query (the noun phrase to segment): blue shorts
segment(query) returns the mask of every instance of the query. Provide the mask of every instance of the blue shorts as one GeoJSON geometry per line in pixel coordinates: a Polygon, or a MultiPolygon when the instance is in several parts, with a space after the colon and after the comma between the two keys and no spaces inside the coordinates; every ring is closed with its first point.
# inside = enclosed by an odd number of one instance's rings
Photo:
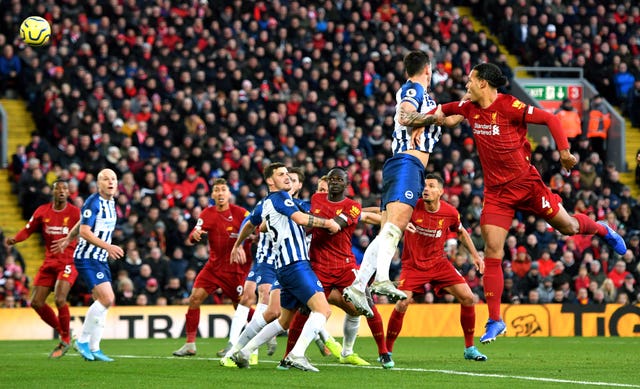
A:
{"type": "Polygon", "coordinates": [[[258,276],[256,270],[257,266],[257,262],[252,265],[252,267],[245,280],[245,282],[252,282],[256,283],[257,278],[258,276]]]}
{"type": "Polygon", "coordinates": [[[273,285],[277,278],[276,275],[275,264],[269,264],[265,261],[257,264],[256,267],[256,283],[259,285],[265,284],[269,284],[273,285]]]}
{"type": "Polygon", "coordinates": [[[86,259],[80,259],[74,258],[74,262],[76,269],[87,285],[90,292],[95,286],[105,282],[111,283],[112,279],[111,272],[107,261],[101,262],[96,260],[86,259]]]}
{"type": "Polygon", "coordinates": [[[277,275],[279,283],[282,287],[281,298],[281,307],[289,310],[293,310],[302,305],[305,305],[312,296],[319,292],[324,292],[324,288],[313,271],[309,261],[304,260],[295,262],[277,270],[277,275]]]}
{"type": "Polygon", "coordinates": [[[420,160],[414,156],[404,153],[399,153],[394,156],[385,162],[383,169],[383,192],[381,204],[381,209],[386,211],[386,204],[397,201],[416,207],[417,200],[421,198],[424,187],[425,175],[425,168],[420,160]]]}

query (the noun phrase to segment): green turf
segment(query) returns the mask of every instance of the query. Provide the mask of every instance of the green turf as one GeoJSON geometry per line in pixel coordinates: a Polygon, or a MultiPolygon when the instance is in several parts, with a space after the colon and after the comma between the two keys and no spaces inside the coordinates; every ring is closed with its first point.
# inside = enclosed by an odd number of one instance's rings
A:
{"type": "Polygon", "coordinates": [[[266,351],[261,350],[260,365],[244,370],[220,367],[215,352],[227,343],[222,339],[206,339],[198,341],[198,353],[196,357],[182,358],[172,357],[170,353],[182,345],[183,339],[125,340],[105,340],[102,344],[103,351],[117,360],[113,363],[86,362],[73,350],[60,360],[48,360],[48,352],[55,346],[55,341],[0,341],[0,387],[16,388],[80,387],[89,388],[121,387],[168,388],[275,388],[360,388],[368,386],[372,389],[385,388],[473,388],[563,388],[581,385],[605,387],[640,387],[639,353],[640,340],[636,338],[508,338],[502,337],[492,344],[478,347],[490,358],[486,363],[463,360],[463,343],[461,338],[401,338],[397,341],[394,354],[396,369],[384,370],[377,364],[375,344],[371,338],[363,338],[358,341],[356,347],[360,355],[372,363],[371,367],[353,367],[340,365],[328,357],[322,358],[313,343],[306,354],[321,371],[317,373],[294,371],[279,371],[275,368],[284,348],[285,338],[278,338],[279,348],[274,357],[266,357],[266,351]]]}

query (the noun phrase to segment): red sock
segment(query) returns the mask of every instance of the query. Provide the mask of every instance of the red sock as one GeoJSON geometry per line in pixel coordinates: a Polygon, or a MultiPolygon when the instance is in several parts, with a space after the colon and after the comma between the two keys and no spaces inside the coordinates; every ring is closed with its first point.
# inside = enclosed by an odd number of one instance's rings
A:
{"type": "Polygon", "coordinates": [[[489,318],[495,321],[500,320],[501,315],[500,308],[501,298],[504,286],[504,281],[502,269],[502,260],[495,258],[485,258],[485,272],[483,276],[484,288],[485,296],[489,312],[489,318]]]}
{"type": "Polygon", "coordinates": [[[579,234],[587,235],[596,234],[601,237],[605,236],[608,232],[606,227],[594,221],[590,218],[584,214],[576,213],[573,217],[578,221],[579,227],[579,234]]]}
{"type": "Polygon", "coordinates": [[[46,323],[59,333],[61,333],[59,320],[52,308],[46,303],[38,309],[36,311],[43,321],[46,323]]]}
{"type": "Polygon", "coordinates": [[[474,305],[468,306],[461,305],[460,318],[460,323],[464,334],[465,344],[465,348],[475,345],[474,344],[475,314],[475,309],[474,305]]]}
{"type": "Polygon", "coordinates": [[[385,341],[385,336],[382,319],[381,315],[375,306],[371,307],[374,314],[373,318],[367,318],[367,322],[378,348],[378,354],[385,354],[388,352],[385,341]]]}
{"type": "Polygon", "coordinates": [[[186,332],[186,342],[191,343],[195,342],[197,334],[200,317],[200,309],[198,308],[196,309],[188,309],[186,316],[185,330],[186,332]]]}
{"type": "Polygon", "coordinates": [[[70,345],[71,338],[70,340],[70,313],[68,304],[64,304],[63,306],[58,308],[58,318],[60,329],[60,336],[62,341],[70,345]]]}
{"type": "Polygon", "coordinates": [[[253,316],[255,312],[255,309],[254,308],[250,308],[250,310],[248,314],[247,321],[247,323],[251,321],[253,316]]]}
{"type": "Polygon", "coordinates": [[[289,327],[288,332],[287,346],[284,356],[285,358],[293,348],[299,338],[303,328],[309,316],[301,314],[298,310],[295,315],[289,327]]]}
{"type": "Polygon", "coordinates": [[[395,341],[399,335],[401,331],[405,314],[405,312],[400,312],[394,309],[391,315],[389,320],[386,338],[386,347],[388,350],[388,352],[392,352],[395,341]]]}

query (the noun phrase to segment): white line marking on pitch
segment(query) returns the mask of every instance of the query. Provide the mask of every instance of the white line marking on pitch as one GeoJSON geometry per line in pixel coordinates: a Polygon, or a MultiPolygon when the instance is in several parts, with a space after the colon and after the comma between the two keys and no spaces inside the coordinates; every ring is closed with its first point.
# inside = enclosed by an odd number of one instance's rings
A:
{"type": "MultiPolygon", "coordinates": [[[[580,381],[563,379],[527,376],[521,376],[498,374],[481,373],[447,370],[416,368],[394,368],[389,371],[404,371],[459,375],[495,378],[514,379],[530,381],[538,381],[542,382],[600,386],[634,388],[640,388],[640,385],[607,382],[587,381],[580,381]]],[[[145,356],[123,355],[112,355],[112,357],[130,359],[163,359],[219,361],[221,358],[209,358],[192,356],[190,357],[160,356],[145,356]]],[[[357,366],[340,364],[322,363],[313,363],[317,366],[324,366],[371,369],[382,370],[381,366],[357,366]]],[[[279,363],[276,361],[260,361],[264,363],[279,363]]]]}

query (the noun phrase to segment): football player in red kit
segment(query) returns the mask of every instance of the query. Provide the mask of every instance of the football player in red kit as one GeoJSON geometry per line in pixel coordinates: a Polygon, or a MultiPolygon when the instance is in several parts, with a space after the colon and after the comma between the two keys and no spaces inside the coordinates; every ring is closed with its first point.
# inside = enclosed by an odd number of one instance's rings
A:
{"type": "Polygon", "coordinates": [[[485,187],[483,208],[480,222],[482,235],[486,245],[485,250],[486,271],[483,277],[489,316],[485,334],[479,339],[483,343],[491,342],[506,331],[506,326],[501,317],[500,301],[504,285],[501,262],[504,255],[503,249],[507,234],[516,211],[529,213],[543,219],[564,235],[595,234],[601,237],[621,255],[627,251],[623,238],[605,224],[596,223],[584,214],[569,215],[562,205],[560,197],[552,192],[545,184],[536,168],[530,163],[531,147],[526,137],[528,123],[544,124],[548,127],[560,153],[561,164],[568,172],[576,163],[576,158],[570,153],[569,144],[558,119],[553,114],[523,103],[513,96],[499,93],[497,89],[507,84],[507,79],[495,64],[484,63],[475,66],[470,73],[467,85],[467,100],[441,105],[443,115],[461,115],[469,121],[484,174],[485,187]]]}
{"type": "Polygon", "coordinates": [[[389,320],[386,343],[388,350],[392,352],[394,343],[401,330],[404,316],[414,292],[424,292],[424,285],[430,282],[437,294],[443,290],[453,295],[461,303],[460,323],[463,330],[465,342],[464,358],[468,360],[486,361],[487,357],[474,346],[475,310],[473,294],[465,279],[455,268],[443,250],[450,231],[456,233],[459,240],[471,255],[476,268],[479,272],[484,272],[484,263],[474,246],[468,233],[461,225],[459,212],[454,207],[440,199],[444,191],[442,178],[435,174],[429,174],[426,178],[422,198],[418,201],[411,217],[411,223],[404,235],[404,244],[402,256],[402,267],[398,288],[407,294],[408,298],[397,302],[389,320]]]}
{"type": "Polygon", "coordinates": [[[13,237],[6,240],[7,245],[12,245],[25,240],[34,232],[41,232],[45,242],[45,259],[36,276],[34,283],[35,287],[32,299],[31,306],[43,320],[60,334],[60,342],[50,354],[50,358],[59,358],[66,354],[70,346],[70,315],[67,300],[68,294],[78,275],[77,271],[74,265],[73,255],[76,245],[74,237],[78,235],[78,230],[74,230],[73,236],[66,239],[80,219],[80,209],[68,203],[69,189],[67,182],[58,180],[53,183],[53,202],[38,207],[24,228],[13,237]],[[59,315],[56,315],[50,306],[46,303],[46,299],[53,289],[59,315]]]}

